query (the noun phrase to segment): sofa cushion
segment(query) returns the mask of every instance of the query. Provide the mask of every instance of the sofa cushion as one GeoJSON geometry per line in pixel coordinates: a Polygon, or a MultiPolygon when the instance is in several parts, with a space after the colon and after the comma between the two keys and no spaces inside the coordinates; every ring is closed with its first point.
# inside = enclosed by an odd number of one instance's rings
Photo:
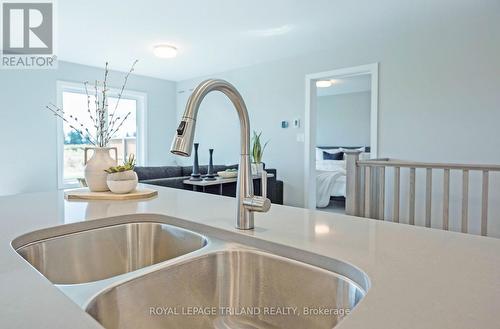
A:
{"type": "MultiPolygon", "coordinates": [[[[183,176],[190,176],[192,172],[192,166],[183,166],[182,168],[181,166],[181,171],[183,176]]],[[[200,167],[200,171],[201,173],[201,169],[200,167]]]]}
{"type": "Polygon", "coordinates": [[[137,174],[140,181],[144,180],[155,179],[165,178],[172,177],[178,177],[182,176],[182,168],[178,166],[156,166],[140,167],[136,166],[134,170],[137,174]]]}
{"type": "Polygon", "coordinates": [[[193,189],[189,186],[183,183],[184,180],[190,178],[188,177],[169,177],[171,178],[166,178],[150,179],[141,181],[141,183],[155,185],[174,188],[181,189],[193,189]]]}

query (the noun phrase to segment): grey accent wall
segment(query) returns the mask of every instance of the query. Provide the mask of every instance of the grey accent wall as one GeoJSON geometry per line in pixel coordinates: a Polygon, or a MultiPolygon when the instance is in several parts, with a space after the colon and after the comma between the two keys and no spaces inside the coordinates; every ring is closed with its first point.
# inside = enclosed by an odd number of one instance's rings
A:
{"type": "Polygon", "coordinates": [[[371,92],[344,93],[343,94],[317,97],[317,113],[316,120],[317,124],[316,135],[316,145],[321,146],[370,146],[370,102],[371,92]]]}
{"type": "MultiPolygon", "coordinates": [[[[55,70],[0,70],[0,195],[57,189],[56,119],[43,107],[50,102],[56,103],[56,81],[60,80],[76,82],[91,81],[102,77],[103,69],[59,61],[59,68],[55,70]]],[[[148,93],[148,125],[147,129],[148,163],[153,164],[173,163],[168,151],[172,134],[175,128],[175,82],[134,75],[129,78],[128,89],[148,93]]],[[[119,72],[110,72],[110,87],[120,88],[125,74],[119,72]]]]}

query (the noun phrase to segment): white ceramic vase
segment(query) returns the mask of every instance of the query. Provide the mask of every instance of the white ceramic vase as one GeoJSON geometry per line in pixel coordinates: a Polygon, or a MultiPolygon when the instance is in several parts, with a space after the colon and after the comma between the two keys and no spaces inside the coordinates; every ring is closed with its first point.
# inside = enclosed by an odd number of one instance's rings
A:
{"type": "Polygon", "coordinates": [[[107,173],[104,171],[109,168],[117,165],[117,149],[113,147],[93,147],[89,148],[85,148],[84,152],[85,162],[84,176],[89,190],[93,192],[98,192],[109,191],[107,183],[107,173]],[[88,151],[93,150],[93,156],[88,160],[88,151]],[[115,154],[115,159],[112,158],[110,154],[110,150],[113,150],[115,154]]]}
{"type": "Polygon", "coordinates": [[[107,184],[112,193],[123,194],[129,193],[135,190],[137,186],[138,182],[138,177],[135,171],[131,170],[126,171],[108,174],[107,179],[107,184]]]}

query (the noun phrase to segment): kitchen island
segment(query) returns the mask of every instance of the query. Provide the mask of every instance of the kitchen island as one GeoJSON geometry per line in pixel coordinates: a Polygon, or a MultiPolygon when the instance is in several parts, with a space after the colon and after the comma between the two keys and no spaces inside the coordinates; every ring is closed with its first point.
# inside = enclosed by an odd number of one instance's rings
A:
{"type": "Polygon", "coordinates": [[[291,207],[274,205],[268,213],[255,214],[255,230],[243,231],[235,229],[235,203],[233,198],[154,186],[160,192],[155,199],[136,201],[100,201],[84,202],[66,201],[62,191],[0,197],[0,328],[102,328],[99,324],[15,252],[11,243],[27,233],[61,225],[84,225],[90,221],[107,221],[109,217],[128,215],[140,217],[149,214],[163,215],[163,222],[195,231],[209,233],[225,239],[246,244],[293,258],[294,254],[305,253],[312,258],[338,260],[360,269],[368,278],[366,295],[348,317],[344,318],[336,328],[346,329],[363,328],[454,328],[499,328],[498,311],[500,307],[500,239],[489,238],[417,227],[291,207]]]}

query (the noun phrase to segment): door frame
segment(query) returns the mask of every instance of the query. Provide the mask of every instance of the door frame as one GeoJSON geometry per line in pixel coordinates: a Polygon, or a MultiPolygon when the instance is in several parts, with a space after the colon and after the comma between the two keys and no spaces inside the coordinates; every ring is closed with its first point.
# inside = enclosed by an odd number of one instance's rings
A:
{"type": "Polygon", "coordinates": [[[371,75],[371,99],[370,122],[370,136],[371,158],[378,158],[378,80],[379,62],[365,65],[337,69],[305,75],[305,135],[304,152],[305,156],[304,171],[304,203],[306,208],[312,209],[316,209],[316,182],[315,175],[316,121],[317,112],[316,105],[316,91],[317,93],[316,81],[326,78],[330,79],[351,77],[361,75],[371,75]]]}

